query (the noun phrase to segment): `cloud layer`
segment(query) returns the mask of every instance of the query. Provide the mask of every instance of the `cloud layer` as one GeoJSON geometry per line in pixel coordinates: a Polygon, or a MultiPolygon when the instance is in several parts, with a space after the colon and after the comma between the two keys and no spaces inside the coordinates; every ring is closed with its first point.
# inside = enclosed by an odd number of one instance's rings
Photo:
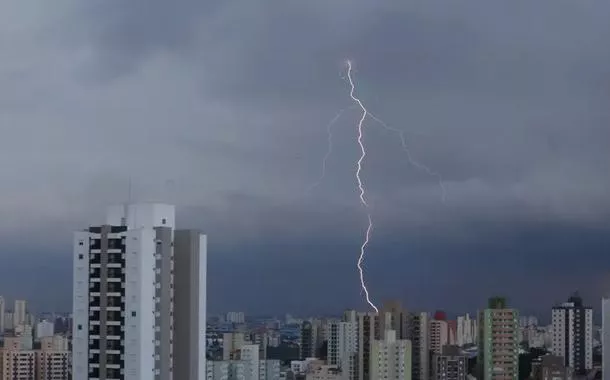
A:
{"type": "MultiPolygon", "coordinates": [[[[516,2],[477,1],[462,5],[425,1],[396,5],[367,1],[180,1],[180,5],[156,0],[65,2],[8,2],[0,4],[0,96],[1,158],[0,213],[11,216],[0,221],[0,235],[15,254],[24,249],[39,260],[67,259],[72,229],[100,221],[105,205],[126,200],[131,177],[134,199],[168,201],[180,205],[181,224],[208,230],[217,250],[231,258],[214,259],[219,273],[256,253],[264,263],[252,277],[268,280],[296,266],[319,270],[327,260],[338,260],[329,271],[308,282],[337,287],[337,299],[357,300],[352,268],[346,267],[356,252],[364,225],[353,178],[358,151],[355,139],[356,108],[347,110],[333,127],[333,150],[323,182],[310,193],[305,190],[318,179],[327,145],[326,126],[336,113],[351,105],[344,77],[346,58],[354,61],[358,93],[373,113],[394,128],[404,131],[412,156],[443,176],[448,200],[440,202],[439,181],[409,164],[397,135],[372,120],[366,121],[365,139],[369,153],[363,172],[376,219],[376,255],[383,257],[393,243],[397,253],[393,263],[370,256],[371,276],[397,266],[437,265],[421,255],[431,243],[412,244],[412,239],[434,241],[434,249],[460,265],[483,271],[505,271],[507,279],[521,269],[480,259],[528,252],[537,257],[530,282],[513,291],[518,294],[539,281],[533,273],[547,273],[543,264],[552,259],[571,267],[568,251],[560,258],[553,253],[565,229],[590,239],[609,219],[610,158],[609,65],[607,5],[566,1],[516,2]],[[500,227],[485,229],[488,224],[519,230],[532,230],[549,244],[533,252],[529,240],[506,236],[500,227]],[[45,243],[22,242],[32,233],[45,243]],[[477,238],[482,244],[462,243],[477,238]]],[[[412,293],[420,284],[394,274],[387,284],[378,285],[380,293],[412,293]]],[[[223,286],[234,308],[244,301],[235,287],[223,286]]],[[[584,276],[567,282],[598,293],[584,276]]],[[[447,274],[452,280],[472,287],[476,280],[447,274]]],[[[593,259],[596,247],[584,249],[576,254],[593,259]]],[[[215,288],[223,281],[211,272],[210,280],[215,288]]],[[[596,268],[584,259],[583,268],[596,268]]],[[[315,292],[304,297],[316,301],[315,292]]]]}

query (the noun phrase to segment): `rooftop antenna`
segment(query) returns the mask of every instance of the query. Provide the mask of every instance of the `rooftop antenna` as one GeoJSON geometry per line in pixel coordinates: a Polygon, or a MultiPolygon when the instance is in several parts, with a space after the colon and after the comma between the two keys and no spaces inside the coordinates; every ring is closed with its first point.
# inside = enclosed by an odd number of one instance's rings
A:
{"type": "Polygon", "coordinates": [[[132,179],[130,175],[128,182],[128,194],[127,201],[123,206],[123,215],[121,219],[121,226],[126,226],[127,224],[128,205],[131,203],[132,193],[132,179]]]}

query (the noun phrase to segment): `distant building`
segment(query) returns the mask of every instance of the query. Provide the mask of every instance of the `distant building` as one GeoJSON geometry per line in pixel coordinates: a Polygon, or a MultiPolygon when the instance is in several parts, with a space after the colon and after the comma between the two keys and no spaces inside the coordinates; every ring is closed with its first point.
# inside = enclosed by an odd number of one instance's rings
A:
{"type": "Polygon", "coordinates": [[[259,365],[260,373],[259,380],[280,380],[281,370],[281,364],[279,360],[270,360],[266,359],[260,361],[259,365]]]}
{"type": "Polygon", "coordinates": [[[428,339],[429,317],[427,313],[413,313],[407,312],[398,301],[390,301],[383,304],[378,313],[358,313],[358,380],[368,380],[370,376],[370,355],[371,345],[374,340],[383,340],[385,331],[390,330],[396,331],[396,340],[409,340],[411,344],[411,358],[410,362],[411,370],[411,379],[416,380],[429,380],[429,343],[428,339]]]}
{"type": "Polygon", "coordinates": [[[534,380],[573,380],[573,372],[571,368],[565,367],[563,358],[558,356],[550,355],[545,355],[532,362],[532,371],[531,378],[534,380]]]}
{"type": "Polygon", "coordinates": [[[229,380],[230,368],[231,363],[227,360],[217,361],[208,360],[206,367],[206,380],[229,380]]]}
{"type": "Polygon", "coordinates": [[[448,329],[448,345],[452,345],[452,346],[457,344],[457,321],[455,320],[449,320],[447,321],[448,329]]]}
{"type": "Polygon", "coordinates": [[[224,333],[222,345],[223,349],[223,360],[233,360],[237,358],[237,354],[245,344],[246,346],[245,333],[235,332],[233,333],[224,333]]]}
{"type": "Polygon", "coordinates": [[[460,351],[459,347],[455,346],[444,346],[441,353],[433,355],[432,364],[432,380],[466,380],[468,373],[468,357],[460,351]]]}
{"type": "Polygon", "coordinates": [[[42,339],[40,350],[32,350],[31,336],[9,336],[5,337],[4,346],[0,351],[0,379],[47,380],[63,380],[68,378],[70,363],[70,354],[68,347],[67,339],[63,337],[47,337],[42,339]]]}
{"type": "Polygon", "coordinates": [[[6,307],[5,300],[1,295],[0,298],[0,335],[4,335],[3,334],[5,330],[5,319],[6,307]]]}
{"type": "Polygon", "coordinates": [[[396,338],[396,331],[392,330],[386,330],[384,340],[375,340],[372,345],[371,356],[371,374],[370,379],[407,380],[411,380],[411,360],[412,356],[411,349],[411,342],[408,340],[401,340],[396,338]]]}
{"type": "Polygon", "coordinates": [[[357,359],[358,369],[357,371],[359,380],[367,380],[371,378],[371,352],[373,342],[377,339],[381,339],[379,316],[377,313],[371,312],[357,314],[358,320],[358,361],[357,359]]]}
{"type": "Polygon", "coordinates": [[[16,326],[25,325],[29,325],[29,321],[27,319],[27,302],[24,300],[15,300],[14,304],[13,317],[13,325],[16,326]]]}
{"type": "Polygon", "coordinates": [[[261,360],[267,359],[267,348],[269,345],[269,334],[264,329],[259,331],[254,331],[248,334],[247,340],[252,344],[258,345],[259,349],[259,356],[261,360]]]}
{"type": "Polygon", "coordinates": [[[602,380],[610,380],[610,298],[603,298],[602,301],[602,333],[601,331],[602,339],[602,380]]]}
{"type": "Polygon", "coordinates": [[[51,337],[54,335],[54,323],[51,322],[46,320],[44,320],[39,322],[36,326],[36,338],[51,337]]]}
{"type": "Polygon", "coordinates": [[[443,347],[448,344],[449,333],[448,324],[446,320],[440,320],[434,319],[429,321],[429,348],[432,353],[440,354],[443,347]]]}
{"type": "Polygon", "coordinates": [[[4,331],[11,330],[15,329],[14,328],[14,324],[13,322],[14,320],[14,313],[11,311],[6,311],[4,314],[4,331]]]}
{"type": "Polygon", "coordinates": [[[552,353],[557,356],[564,358],[564,366],[572,368],[576,374],[583,375],[593,368],[593,311],[591,307],[584,306],[582,299],[578,294],[574,294],[564,303],[558,306],[552,307],[552,326],[553,330],[552,353]]]}
{"type": "Polygon", "coordinates": [[[0,351],[0,379],[35,379],[36,373],[36,352],[29,347],[25,347],[22,339],[14,337],[4,337],[4,346],[0,351]]]}
{"type": "Polygon", "coordinates": [[[328,365],[317,363],[318,364],[309,368],[305,376],[305,380],[344,380],[341,369],[337,366],[333,365],[328,365]]]}
{"type": "Polygon", "coordinates": [[[500,297],[497,297],[489,299],[487,308],[479,313],[479,329],[478,361],[479,372],[477,378],[481,380],[503,380],[512,379],[517,380],[519,375],[519,365],[518,356],[519,352],[518,329],[518,311],[508,307],[505,299],[500,297]]]}
{"type": "Polygon", "coordinates": [[[534,328],[538,327],[538,318],[534,316],[521,316],[519,319],[519,327],[522,328],[534,328]]]}
{"type": "Polygon", "coordinates": [[[409,331],[406,338],[410,340],[411,344],[412,356],[411,364],[412,368],[412,380],[429,380],[429,365],[430,353],[428,337],[428,331],[429,317],[427,313],[414,313],[409,315],[409,322],[408,320],[409,331]]]}
{"type": "Polygon", "coordinates": [[[43,380],[68,379],[70,366],[71,353],[68,349],[68,342],[66,338],[61,336],[49,336],[41,338],[41,349],[36,351],[36,380],[43,380]]]}
{"type": "Polygon", "coordinates": [[[457,316],[457,322],[456,345],[461,346],[473,344],[477,343],[478,330],[476,317],[475,319],[471,319],[469,313],[464,316],[457,316]]]}
{"type": "MultiPolygon", "coordinates": [[[[358,368],[357,364],[358,348],[358,324],[356,311],[350,310],[345,312],[342,321],[332,321],[328,323],[328,352],[327,363],[331,366],[335,366],[341,368],[344,380],[358,380],[358,368]]],[[[329,366],[329,371],[333,371],[329,366]]]]}
{"type": "Polygon", "coordinates": [[[242,312],[228,312],[226,315],[226,321],[230,323],[241,324],[245,323],[245,314],[242,312]]]}
{"type": "Polygon", "coordinates": [[[248,344],[241,347],[240,352],[239,360],[244,364],[245,374],[246,379],[258,380],[260,376],[261,369],[260,371],[259,347],[256,345],[252,345],[248,344]]]}
{"type": "Polygon", "coordinates": [[[208,361],[206,368],[206,380],[280,380],[280,360],[261,360],[259,357],[259,346],[255,344],[244,344],[238,349],[234,353],[231,360],[214,361],[208,361]]]}
{"type": "Polygon", "coordinates": [[[318,345],[318,326],[315,322],[311,321],[304,321],[301,325],[300,350],[299,356],[301,360],[316,357],[316,349],[318,345]]]}
{"type": "Polygon", "coordinates": [[[40,341],[41,349],[48,351],[69,351],[69,343],[68,339],[64,336],[60,335],[53,335],[55,336],[43,337],[40,341]]]}

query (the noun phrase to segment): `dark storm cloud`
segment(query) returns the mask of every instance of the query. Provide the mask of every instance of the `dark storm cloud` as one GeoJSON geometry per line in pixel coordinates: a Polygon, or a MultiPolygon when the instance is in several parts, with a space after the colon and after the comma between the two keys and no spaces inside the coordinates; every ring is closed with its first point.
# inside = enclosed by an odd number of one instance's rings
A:
{"type": "MultiPolygon", "coordinates": [[[[414,155],[443,175],[457,194],[473,180],[504,187],[523,186],[532,199],[549,190],[561,198],[579,196],[568,191],[571,182],[588,183],[580,189],[608,187],[608,161],[604,141],[610,139],[608,111],[603,100],[609,92],[599,83],[608,83],[609,53],[603,42],[610,30],[597,11],[561,1],[550,6],[517,4],[505,5],[477,2],[475,6],[457,7],[428,3],[388,6],[362,1],[333,3],[312,2],[306,5],[289,2],[244,3],[202,9],[200,5],[184,3],[178,9],[155,2],[147,8],[136,2],[123,10],[117,3],[98,3],[92,12],[119,13],[120,17],[99,18],[92,40],[103,58],[117,56],[135,63],[153,54],[178,48],[185,61],[202,69],[196,74],[206,95],[236,106],[244,113],[275,115],[261,131],[269,141],[279,141],[287,131],[295,131],[291,137],[314,138],[333,110],[346,105],[347,86],[338,77],[345,58],[354,58],[360,94],[377,114],[397,127],[429,131],[434,137],[410,139],[414,155]],[[287,121],[286,110],[297,116],[287,121]]],[[[387,138],[371,144],[371,150],[376,153],[389,143],[387,138]]],[[[302,169],[294,156],[280,164],[302,169]]],[[[382,161],[370,171],[386,171],[388,160],[382,161]]],[[[293,140],[283,142],[294,153],[293,140]]],[[[306,145],[309,152],[317,144],[313,141],[306,145]]],[[[251,135],[243,125],[244,140],[251,135]]],[[[316,149],[321,155],[324,145],[318,143],[316,149]]],[[[383,183],[373,176],[372,183],[383,183]]],[[[587,198],[605,195],[586,194],[587,198]]],[[[392,162],[401,160],[394,154],[392,162]]]]}
{"type": "MultiPolygon", "coordinates": [[[[53,7],[8,3],[0,5],[0,46],[7,54],[0,64],[0,124],[5,130],[0,146],[4,182],[0,187],[0,211],[13,217],[0,221],[0,235],[16,248],[28,233],[69,250],[70,229],[100,221],[104,205],[126,200],[129,177],[133,183],[133,199],[168,200],[179,204],[181,226],[198,226],[209,233],[213,289],[227,289],[223,307],[239,308],[247,300],[219,275],[233,269],[251,279],[265,277],[257,292],[278,292],[299,267],[319,273],[319,279],[294,284],[305,298],[316,302],[329,286],[337,292],[319,307],[359,302],[353,263],[363,230],[363,214],[358,204],[353,170],[359,153],[355,138],[358,110],[348,110],[333,127],[333,148],[324,180],[310,194],[305,191],[319,177],[327,143],[326,125],[338,110],[350,105],[344,60],[353,59],[358,93],[373,113],[404,133],[413,157],[442,175],[448,199],[442,204],[439,181],[409,164],[396,135],[368,119],[364,136],[368,151],[363,174],[377,225],[367,266],[378,293],[415,298],[422,307],[433,307],[425,297],[444,299],[443,293],[455,283],[463,294],[482,280],[487,290],[502,275],[513,288],[500,289],[527,304],[526,286],[552,291],[545,285],[566,274],[566,289],[580,282],[597,296],[599,281],[587,281],[587,270],[594,272],[603,226],[609,220],[610,142],[610,70],[608,4],[565,1],[517,2],[474,1],[464,5],[425,1],[399,5],[374,1],[180,1],[118,1],[62,2],[53,7]],[[570,255],[577,250],[584,259],[576,274],[566,272],[570,255]],[[425,270],[439,269],[442,280],[426,284],[425,270]],[[519,275],[524,281],[516,285],[508,280],[519,275]]],[[[44,252],[43,244],[27,242],[31,251],[44,252]]],[[[222,303],[218,295],[210,294],[212,304],[222,303]]],[[[483,293],[468,298],[482,303],[483,293]]],[[[60,250],[48,248],[54,258],[60,250]]]]}

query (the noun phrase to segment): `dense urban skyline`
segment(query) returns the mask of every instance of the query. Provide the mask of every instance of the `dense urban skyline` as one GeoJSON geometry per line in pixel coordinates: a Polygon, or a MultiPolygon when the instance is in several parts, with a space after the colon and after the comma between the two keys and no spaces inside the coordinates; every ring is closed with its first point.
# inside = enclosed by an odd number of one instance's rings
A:
{"type": "Polygon", "coordinates": [[[71,309],[71,232],[102,219],[105,206],[127,200],[130,177],[133,200],[160,200],[177,204],[185,224],[209,235],[209,312],[234,309],[255,313],[317,314],[351,307],[364,310],[355,265],[365,221],[358,202],[354,179],[356,113],[348,111],[336,124],[334,148],[323,183],[307,196],[304,190],[318,178],[326,146],[326,125],[337,111],[351,104],[340,74],[346,56],[353,60],[361,95],[373,112],[394,127],[406,130],[414,156],[444,176],[448,200],[441,204],[437,181],[409,166],[396,137],[368,122],[366,132],[371,154],[363,167],[377,223],[365,265],[373,299],[401,298],[408,309],[461,311],[479,309],[490,294],[506,294],[520,309],[539,314],[577,289],[594,308],[610,289],[604,248],[609,246],[610,135],[608,26],[608,3],[588,7],[566,0],[520,4],[477,1],[457,6],[438,2],[392,5],[363,1],[308,1],[305,5],[276,1],[237,4],[218,1],[170,3],[160,1],[82,2],[68,0],[60,3],[12,1],[0,4],[0,48],[7,53],[0,64],[0,122],[7,130],[0,142],[0,157],[5,161],[0,199],[0,236],[3,242],[0,289],[6,297],[27,299],[41,309],[71,309]]]}

